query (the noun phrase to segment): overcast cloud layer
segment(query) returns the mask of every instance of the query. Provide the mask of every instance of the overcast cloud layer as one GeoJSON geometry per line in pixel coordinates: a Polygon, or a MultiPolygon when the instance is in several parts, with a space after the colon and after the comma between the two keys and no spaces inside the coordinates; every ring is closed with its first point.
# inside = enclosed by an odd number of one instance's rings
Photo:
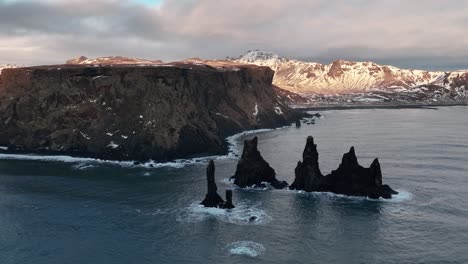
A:
{"type": "Polygon", "coordinates": [[[229,56],[238,56],[250,49],[261,49],[275,52],[285,57],[304,59],[326,63],[336,59],[368,60],[410,68],[424,68],[443,69],[468,68],[468,1],[448,0],[346,0],[191,0],[165,0],[157,5],[147,5],[135,0],[0,0],[0,63],[13,63],[26,65],[62,63],[68,58],[83,55],[90,57],[116,55],[139,57],[150,59],[177,60],[189,57],[222,58],[229,56]]]}

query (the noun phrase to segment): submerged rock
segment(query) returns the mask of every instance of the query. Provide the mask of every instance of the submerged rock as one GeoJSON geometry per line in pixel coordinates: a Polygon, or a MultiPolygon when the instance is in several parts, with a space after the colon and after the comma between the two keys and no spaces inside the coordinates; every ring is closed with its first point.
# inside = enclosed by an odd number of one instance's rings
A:
{"type": "Polygon", "coordinates": [[[218,195],[217,190],[217,186],[215,182],[215,166],[213,160],[210,160],[208,164],[207,171],[207,186],[208,190],[205,199],[200,203],[206,207],[213,207],[227,209],[231,209],[235,207],[232,203],[232,191],[227,189],[226,194],[226,202],[218,195]]]}
{"type": "Polygon", "coordinates": [[[341,163],[337,169],[333,171],[328,176],[323,176],[319,168],[317,146],[315,145],[312,137],[308,137],[306,146],[303,155],[303,161],[299,162],[295,170],[295,181],[290,187],[291,189],[302,190],[309,192],[315,191],[322,192],[332,192],[337,194],[341,194],[355,196],[363,196],[377,199],[381,197],[389,200],[393,195],[398,193],[386,185],[382,185],[382,175],[379,160],[375,159],[369,168],[365,168],[359,165],[355,152],[354,147],[351,147],[350,151],[344,154],[341,163]]]}
{"type": "Polygon", "coordinates": [[[242,155],[237,165],[237,167],[234,177],[234,184],[240,187],[248,187],[252,186],[257,187],[264,187],[263,183],[266,182],[271,184],[274,188],[281,189],[287,187],[288,183],[284,181],[279,181],[275,178],[276,174],[274,170],[263,158],[257,148],[259,138],[255,137],[251,140],[244,140],[244,147],[242,155]]]}

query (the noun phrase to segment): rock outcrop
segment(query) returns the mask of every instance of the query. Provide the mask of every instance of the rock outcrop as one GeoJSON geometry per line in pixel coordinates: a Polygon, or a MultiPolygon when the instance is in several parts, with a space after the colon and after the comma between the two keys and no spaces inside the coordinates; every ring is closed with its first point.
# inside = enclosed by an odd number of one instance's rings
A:
{"type": "Polygon", "coordinates": [[[64,65],[4,69],[0,77],[0,146],[8,147],[8,151],[14,153],[31,153],[82,156],[111,160],[168,161],[173,159],[227,153],[226,137],[244,130],[275,127],[289,125],[298,118],[297,112],[290,109],[283,100],[274,93],[271,82],[274,73],[270,68],[250,65],[222,64],[203,64],[199,62],[195,64],[187,63],[176,63],[152,65],[64,65]]]}
{"type": "Polygon", "coordinates": [[[244,140],[244,147],[242,155],[237,165],[235,174],[232,178],[234,179],[234,184],[240,187],[264,187],[264,182],[270,183],[274,188],[280,189],[284,188],[288,186],[287,182],[277,180],[275,171],[264,159],[261,155],[257,147],[259,138],[255,137],[251,140],[244,140]]]}
{"type": "Polygon", "coordinates": [[[16,68],[19,66],[8,64],[0,64],[0,75],[3,69],[6,69],[12,68],[16,68]]]}
{"type": "Polygon", "coordinates": [[[210,160],[207,167],[207,188],[208,190],[205,199],[201,203],[203,206],[208,207],[228,209],[231,209],[235,207],[232,202],[232,191],[227,189],[226,194],[226,202],[218,195],[217,190],[217,186],[215,180],[215,166],[213,160],[210,160]]]}
{"type": "Polygon", "coordinates": [[[295,121],[295,124],[297,128],[301,127],[301,119],[300,121],[299,119],[295,121]]]}
{"type": "Polygon", "coordinates": [[[332,193],[354,196],[362,196],[376,199],[381,197],[387,199],[391,199],[393,194],[398,194],[387,185],[382,185],[382,175],[380,165],[378,159],[375,159],[369,168],[364,168],[358,163],[354,148],[352,146],[349,152],[343,155],[342,161],[337,170],[332,171],[332,173],[324,177],[319,168],[317,145],[315,144],[312,137],[308,137],[305,149],[303,155],[303,161],[299,162],[295,170],[295,181],[290,187],[291,189],[302,190],[309,192],[315,191],[320,192],[334,192],[332,193]]]}
{"type": "Polygon", "coordinates": [[[313,137],[309,136],[303,153],[303,162],[299,161],[295,170],[295,179],[293,183],[290,187],[290,189],[303,190],[309,192],[316,191],[320,191],[322,187],[324,178],[320,170],[318,161],[319,155],[317,150],[317,146],[314,142],[313,137]]]}
{"type": "Polygon", "coordinates": [[[226,209],[231,209],[236,207],[233,205],[232,198],[232,194],[233,194],[232,190],[226,190],[226,201],[222,206],[221,204],[221,208],[226,209]]]}

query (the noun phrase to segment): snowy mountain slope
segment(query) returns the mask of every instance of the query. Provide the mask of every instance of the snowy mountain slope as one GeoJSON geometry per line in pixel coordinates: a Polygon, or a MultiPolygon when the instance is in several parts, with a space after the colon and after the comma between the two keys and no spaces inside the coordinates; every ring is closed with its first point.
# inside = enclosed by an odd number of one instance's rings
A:
{"type": "MultiPolygon", "coordinates": [[[[445,79],[447,73],[439,71],[408,70],[386,65],[381,65],[371,62],[354,62],[342,60],[337,60],[330,64],[326,65],[318,63],[286,59],[272,53],[255,50],[249,52],[234,61],[244,63],[261,65],[271,67],[276,73],[274,79],[274,83],[281,87],[295,92],[306,93],[317,93],[324,94],[366,91],[377,89],[387,89],[410,88],[422,85],[429,85],[445,79]]],[[[455,79],[458,73],[449,73],[449,82],[455,79]]]]}

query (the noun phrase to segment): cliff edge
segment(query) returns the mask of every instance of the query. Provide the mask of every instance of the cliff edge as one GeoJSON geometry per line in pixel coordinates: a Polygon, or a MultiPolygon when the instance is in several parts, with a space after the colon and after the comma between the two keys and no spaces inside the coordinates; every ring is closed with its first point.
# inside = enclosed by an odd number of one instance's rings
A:
{"type": "Polygon", "coordinates": [[[29,67],[3,70],[0,76],[0,145],[11,153],[63,154],[117,160],[147,160],[164,161],[201,155],[226,153],[226,137],[244,130],[262,128],[272,128],[291,124],[298,114],[289,109],[283,98],[275,94],[272,85],[274,72],[269,67],[219,63],[176,63],[148,65],[62,65],[29,67]]]}

